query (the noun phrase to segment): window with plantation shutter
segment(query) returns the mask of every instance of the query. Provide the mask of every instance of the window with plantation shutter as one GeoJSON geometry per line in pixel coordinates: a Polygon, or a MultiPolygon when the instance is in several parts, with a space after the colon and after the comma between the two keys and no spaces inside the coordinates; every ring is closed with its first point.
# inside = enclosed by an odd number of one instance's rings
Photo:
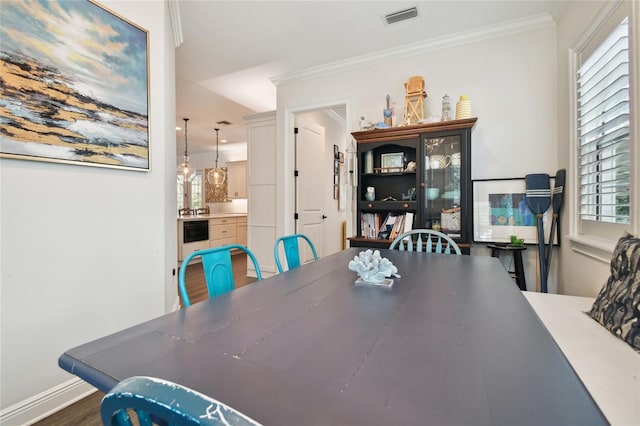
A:
{"type": "Polygon", "coordinates": [[[587,57],[581,60],[577,74],[577,101],[579,216],[582,220],[623,224],[630,224],[630,124],[629,31],[628,18],[625,18],[603,42],[587,57]]]}
{"type": "Polygon", "coordinates": [[[197,171],[195,177],[191,183],[191,192],[190,190],[191,198],[191,208],[195,209],[204,207],[203,190],[203,171],[197,171]]]}
{"type": "Polygon", "coordinates": [[[193,209],[205,207],[204,197],[203,172],[202,170],[198,170],[191,181],[185,180],[183,175],[179,174],[177,176],[177,206],[178,210],[187,207],[193,209]]]}
{"type": "Polygon", "coordinates": [[[177,178],[177,210],[180,210],[185,207],[185,193],[184,182],[185,180],[183,175],[178,173],[177,178]]]}

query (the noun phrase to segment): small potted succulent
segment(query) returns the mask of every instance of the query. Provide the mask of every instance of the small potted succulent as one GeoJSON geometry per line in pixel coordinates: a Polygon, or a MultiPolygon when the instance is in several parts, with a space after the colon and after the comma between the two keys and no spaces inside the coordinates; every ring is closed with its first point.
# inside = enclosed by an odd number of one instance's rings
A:
{"type": "Polygon", "coordinates": [[[524,239],[521,239],[516,236],[517,235],[511,235],[510,238],[510,245],[514,247],[520,247],[524,246],[524,239]]]}

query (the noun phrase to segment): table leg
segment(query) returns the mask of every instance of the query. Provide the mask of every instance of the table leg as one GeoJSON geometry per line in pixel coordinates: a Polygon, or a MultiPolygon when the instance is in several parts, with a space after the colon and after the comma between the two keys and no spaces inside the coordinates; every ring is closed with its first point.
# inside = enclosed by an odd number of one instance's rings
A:
{"type": "Polygon", "coordinates": [[[527,290],[522,258],[520,249],[512,252],[514,258],[515,268],[516,282],[520,290],[527,290]]]}

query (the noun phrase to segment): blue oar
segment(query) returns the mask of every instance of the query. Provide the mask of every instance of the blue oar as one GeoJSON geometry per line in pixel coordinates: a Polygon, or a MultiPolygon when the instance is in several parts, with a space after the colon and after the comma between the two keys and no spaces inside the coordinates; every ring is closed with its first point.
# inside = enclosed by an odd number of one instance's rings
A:
{"type": "Polygon", "coordinates": [[[547,293],[547,280],[543,216],[545,212],[550,206],[550,186],[548,174],[530,174],[525,176],[526,190],[526,201],[529,208],[536,216],[538,254],[540,262],[540,275],[541,291],[547,293]]]}
{"type": "Polygon", "coordinates": [[[563,192],[565,183],[566,173],[566,169],[561,169],[556,172],[554,187],[552,194],[552,206],[553,212],[547,252],[546,257],[546,267],[547,281],[551,262],[551,258],[557,224],[558,233],[560,229],[559,222],[559,217],[563,200],[563,192]]]}

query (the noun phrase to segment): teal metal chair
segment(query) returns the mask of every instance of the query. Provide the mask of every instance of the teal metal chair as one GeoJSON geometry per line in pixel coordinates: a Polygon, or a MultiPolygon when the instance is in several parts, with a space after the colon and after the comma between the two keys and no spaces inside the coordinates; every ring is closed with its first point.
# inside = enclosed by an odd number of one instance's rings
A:
{"type": "Polygon", "coordinates": [[[315,247],[309,238],[303,234],[294,234],[292,235],[284,236],[277,239],[274,245],[274,255],[278,272],[283,272],[283,269],[279,253],[279,247],[282,242],[285,257],[287,264],[287,268],[290,270],[299,267],[301,264],[299,240],[305,240],[312,252],[314,260],[318,260],[318,256],[315,247]]]}
{"type": "Polygon", "coordinates": [[[257,280],[262,280],[260,268],[256,258],[250,250],[242,245],[233,244],[212,248],[195,251],[188,255],[183,261],[180,268],[179,277],[179,289],[184,307],[192,305],[187,292],[186,279],[186,269],[192,259],[199,257],[201,258],[209,297],[211,298],[231,291],[235,288],[231,255],[231,251],[235,249],[244,251],[253,263],[257,276],[257,280]]]}
{"type": "Polygon", "coordinates": [[[461,251],[456,242],[447,235],[440,232],[428,229],[415,229],[401,234],[396,237],[388,249],[397,249],[401,251],[433,252],[437,253],[452,254],[452,250],[456,255],[461,255],[461,251]]]}
{"type": "Polygon", "coordinates": [[[214,426],[222,425],[253,426],[260,425],[256,421],[226,405],[210,397],[175,383],[151,377],[136,376],[124,380],[117,384],[103,399],[101,403],[101,417],[104,426],[134,426],[171,425],[182,426],[193,425],[214,426]]]}

